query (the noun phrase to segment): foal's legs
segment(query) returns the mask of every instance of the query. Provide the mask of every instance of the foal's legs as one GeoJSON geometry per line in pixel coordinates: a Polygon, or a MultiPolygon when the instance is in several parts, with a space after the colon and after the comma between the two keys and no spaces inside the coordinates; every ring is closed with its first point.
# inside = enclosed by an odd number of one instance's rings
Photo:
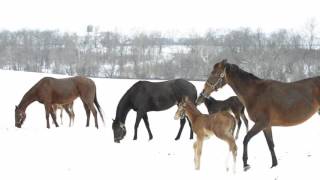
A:
{"type": "Polygon", "coordinates": [[[243,163],[244,169],[245,171],[249,169],[250,168],[249,164],[247,164],[248,157],[247,148],[249,140],[258,133],[266,127],[266,123],[263,122],[263,121],[259,121],[255,123],[253,127],[249,130],[245,137],[243,141],[243,163]]]}
{"type": "Polygon", "coordinates": [[[150,129],[148,118],[147,114],[146,112],[143,116],[143,119],[149,135],[149,140],[153,139],[153,137],[152,133],[150,129]]]}
{"type": "Polygon", "coordinates": [[[272,157],[272,164],[271,168],[277,166],[278,162],[277,164],[277,160],[274,149],[274,144],[272,135],[272,131],[271,127],[269,127],[263,130],[268,146],[272,157]]]}
{"type": "Polygon", "coordinates": [[[193,146],[194,150],[194,157],[195,169],[198,170],[200,169],[200,160],[202,151],[203,139],[198,137],[197,138],[197,139],[193,146]]]}
{"type": "MultiPolygon", "coordinates": [[[[232,134],[227,134],[223,137],[220,138],[224,140],[228,143],[229,147],[229,151],[232,153],[233,157],[233,171],[235,172],[236,159],[237,153],[237,146],[235,142],[235,140],[232,134]]],[[[228,164],[228,160],[227,159],[226,166],[227,172],[229,169],[228,164]]],[[[228,156],[229,158],[229,155],[228,156]]]]}
{"type": "Polygon", "coordinates": [[[69,126],[70,128],[72,124],[73,126],[74,120],[74,116],[75,116],[72,108],[70,107],[64,107],[64,108],[67,113],[69,117],[69,126]]]}

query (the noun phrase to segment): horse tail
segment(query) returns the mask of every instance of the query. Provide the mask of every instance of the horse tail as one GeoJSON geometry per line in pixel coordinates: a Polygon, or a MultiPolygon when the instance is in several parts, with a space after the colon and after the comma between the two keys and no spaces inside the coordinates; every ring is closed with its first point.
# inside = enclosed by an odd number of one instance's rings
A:
{"type": "Polygon", "coordinates": [[[94,102],[94,103],[97,108],[103,123],[105,126],[105,123],[103,115],[102,110],[98,102],[97,97],[97,93],[95,93],[94,102]]]}

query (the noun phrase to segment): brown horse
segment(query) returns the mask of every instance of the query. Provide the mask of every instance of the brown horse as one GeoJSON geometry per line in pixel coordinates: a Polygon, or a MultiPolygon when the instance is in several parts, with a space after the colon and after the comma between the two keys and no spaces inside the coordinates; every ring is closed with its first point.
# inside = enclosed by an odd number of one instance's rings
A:
{"type": "Polygon", "coordinates": [[[245,115],[244,110],[244,106],[240,101],[237,96],[232,96],[225,100],[217,100],[210,96],[205,96],[202,92],[198,98],[198,99],[197,103],[201,104],[204,100],[204,103],[208,110],[209,114],[216,113],[222,111],[228,111],[233,113],[237,121],[237,125],[238,125],[236,134],[235,138],[238,139],[239,132],[241,125],[241,117],[244,122],[246,127],[246,132],[248,132],[248,121],[245,115]]]}
{"type": "Polygon", "coordinates": [[[66,111],[69,117],[69,127],[71,127],[74,123],[74,119],[75,115],[73,109],[73,102],[69,104],[62,104],[64,105],[58,104],[54,104],[53,107],[53,111],[56,112],[59,108],[60,112],[60,114],[61,126],[63,123],[62,119],[63,115],[63,108],[66,111]]]}
{"type": "Polygon", "coordinates": [[[211,73],[204,86],[202,93],[208,95],[213,91],[223,87],[226,83],[232,88],[246,108],[249,116],[255,124],[249,131],[245,137],[243,143],[244,147],[243,154],[243,160],[244,170],[251,168],[247,163],[248,158],[247,151],[247,145],[251,138],[261,131],[263,131],[272,157],[272,167],[277,166],[277,160],[274,149],[274,144],[272,134],[272,126],[290,126],[297,125],[306,121],[315,113],[319,110],[320,104],[320,77],[310,78],[290,83],[286,83],[273,80],[265,80],[257,77],[250,73],[244,71],[236,65],[227,63],[227,59],[215,64],[211,73]]]}
{"type": "MultiPolygon", "coordinates": [[[[236,156],[237,152],[237,148],[233,134],[236,125],[236,121],[234,117],[229,113],[225,111],[212,114],[208,115],[206,114],[202,114],[196,107],[192,101],[190,101],[186,96],[178,105],[178,109],[174,116],[176,120],[181,118],[187,116],[192,126],[193,131],[197,134],[197,139],[193,146],[195,155],[194,157],[195,169],[200,170],[200,158],[202,151],[202,147],[204,139],[214,135],[223,140],[227,142],[229,146],[229,150],[232,152],[234,165],[233,170],[235,171],[236,156]]],[[[228,171],[228,166],[227,169],[228,171]]]]}
{"type": "Polygon", "coordinates": [[[25,120],[26,116],[25,110],[32,102],[37,101],[44,104],[46,113],[47,128],[50,128],[49,117],[49,112],[51,116],[56,127],[58,127],[58,123],[56,121],[56,115],[53,109],[53,105],[58,104],[71,104],[78,96],[82,101],[86,112],[87,118],[87,122],[86,126],[89,127],[90,112],[92,112],[95,119],[95,127],[98,128],[97,113],[96,106],[98,110],[103,122],[104,122],[100,106],[97,100],[96,93],[96,86],[93,80],[82,76],[76,76],[74,77],[59,79],[48,77],[43,78],[33,86],[30,90],[26,92],[18,106],[16,106],[15,113],[15,126],[20,128],[25,120]]]}

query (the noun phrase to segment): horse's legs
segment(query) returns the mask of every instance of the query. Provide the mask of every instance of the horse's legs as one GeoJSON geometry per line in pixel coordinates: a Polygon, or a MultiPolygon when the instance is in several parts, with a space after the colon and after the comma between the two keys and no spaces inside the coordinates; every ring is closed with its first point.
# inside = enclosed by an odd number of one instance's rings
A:
{"type": "Polygon", "coordinates": [[[190,139],[193,139],[193,134],[192,125],[190,121],[187,116],[186,116],[188,124],[189,124],[190,130],[190,139]]]}
{"type": "Polygon", "coordinates": [[[244,169],[245,171],[249,169],[250,167],[248,163],[247,165],[248,156],[247,149],[248,143],[251,138],[257,134],[266,127],[265,123],[258,121],[260,122],[256,122],[253,127],[249,130],[245,137],[243,141],[243,163],[244,169]]]}
{"type": "Polygon", "coordinates": [[[239,133],[239,132],[241,125],[240,113],[238,112],[234,112],[235,118],[237,122],[236,121],[238,128],[237,126],[237,130],[236,134],[235,139],[238,139],[239,133]]]}
{"type": "Polygon", "coordinates": [[[175,139],[176,140],[180,139],[181,134],[186,121],[185,117],[183,118],[181,118],[180,121],[180,127],[177,135],[175,139]]]}
{"type": "Polygon", "coordinates": [[[95,122],[95,126],[98,130],[98,124],[97,115],[97,111],[94,106],[93,103],[90,103],[88,106],[92,113],[94,117],[95,122]]]}
{"type": "Polygon", "coordinates": [[[149,126],[149,123],[147,114],[146,112],[143,116],[143,119],[149,135],[149,140],[153,139],[153,136],[149,126]]]}
{"type": "Polygon", "coordinates": [[[59,126],[56,120],[56,113],[52,108],[51,106],[50,112],[51,116],[56,127],[60,127],[59,126]]]}
{"type": "Polygon", "coordinates": [[[64,109],[60,108],[60,116],[61,126],[63,123],[63,119],[62,121],[63,115],[63,110],[64,109]]]}
{"type": "Polygon", "coordinates": [[[89,127],[90,114],[90,110],[88,106],[88,105],[83,102],[83,105],[86,112],[87,120],[86,127],[89,127]]]}
{"type": "Polygon", "coordinates": [[[195,169],[198,170],[200,169],[200,160],[202,151],[203,139],[200,139],[199,136],[193,146],[194,150],[194,157],[195,169]]]}
{"type": "Polygon", "coordinates": [[[137,140],[137,135],[138,127],[143,116],[143,113],[139,111],[137,111],[136,120],[134,127],[134,136],[133,140],[137,140]]]}
{"type": "Polygon", "coordinates": [[[272,135],[272,131],[271,127],[269,127],[263,130],[264,134],[265,137],[270,151],[272,158],[272,164],[271,168],[277,166],[278,162],[277,164],[277,160],[274,149],[274,144],[272,135]]]}
{"type": "Polygon", "coordinates": [[[68,106],[65,106],[64,108],[67,113],[69,117],[69,127],[71,127],[73,119],[74,114],[71,108],[70,107],[70,110],[68,106]]]}
{"type": "MultiPolygon", "coordinates": [[[[220,138],[224,140],[228,143],[229,147],[229,151],[232,153],[233,157],[233,171],[235,172],[236,159],[237,153],[237,146],[235,142],[235,140],[233,136],[233,134],[229,133],[231,134],[226,134],[224,137],[220,138]]],[[[228,155],[226,163],[226,168],[227,172],[229,170],[228,163],[229,155],[228,155]]]]}
{"type": "Polygon", "coordinates": [[[248,123],[248,119],[246,117],[244,111],[244,107],[241,111],[240,115],[241,115],[242,120],[243,120],[246,127],[246,132],[248,132],[249,127],[248,123]]]}
{"type": "Polygon", "coordinates": [[[44,105],[45,107],[46,117],[47,127],[49,130],[50,126],[49,119],[49,115],[50,107],[48,105],[44,105]]]}

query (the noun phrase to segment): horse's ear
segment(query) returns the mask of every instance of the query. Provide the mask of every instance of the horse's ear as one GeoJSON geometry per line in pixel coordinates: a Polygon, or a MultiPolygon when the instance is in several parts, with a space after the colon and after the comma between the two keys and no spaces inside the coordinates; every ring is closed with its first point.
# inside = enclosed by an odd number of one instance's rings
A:
{"type": "Polygon", "coordinates": [[[223,65],[227,63],[227,59],[223,59],[221,62],[222,65],[223,63],[223,65]]]}
{"type": "Polygon", "coordinates": [[[18,109],[18,106],[16,104],[15,109],[18,109]]]}

